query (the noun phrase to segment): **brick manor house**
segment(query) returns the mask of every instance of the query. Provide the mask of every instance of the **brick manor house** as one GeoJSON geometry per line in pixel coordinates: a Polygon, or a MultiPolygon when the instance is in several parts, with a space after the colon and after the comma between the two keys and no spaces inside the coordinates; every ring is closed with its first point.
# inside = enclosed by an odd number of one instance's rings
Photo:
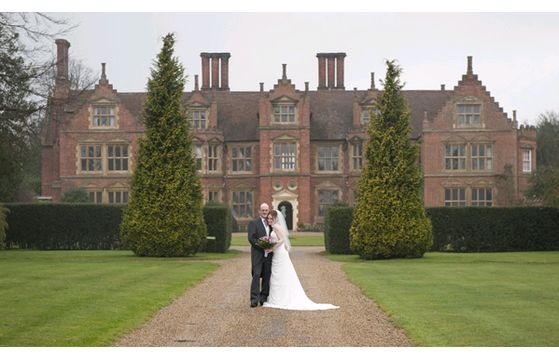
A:
{"type": "MultiPolygon", "coordinates": [[[[344,84],[344,53],[318,53],[318,89],[310,90],[307,81],[303,89],[298,89],[288,77],[285,64],[281,79],[268,91],[261,82],[259,91],[231,91],[229,87],[229,53],[201,53],[202,77],[201,88],[196,74],[194,91],[183,93],[183,104],[189,112],[196,159],[206,201],[219,201],[229,205],[241,228],[256,214],[260,203],[265,202],[285,212],[289,228],[297,228],[298,224],[315,224],[323,222],[324,206],[336,201],[354,204],[357,198],[358,181],[364,163],[363,150],[369,113],[382,90],[376,89],[373,72],[369,90],[346,90],[344,84]]],[[[473,72],[472,57],[467,57],[467,72],[452,90],[446,90],[444,84],[437,90],[403,90],[411,111],[412,138],[421,146],[420,165],[424,175],[424,206],[506,206],[521,203],[531,174],[535,169],[536,132],[534,127],[518,127],[515,110],[511,120],[473,72]]],[[[129,180],[135,165],[138,152],[138,140],[145,132],[140,118],[147,93],[120,93],[109,83],[103,63],[101,78],[93,90],[70,91],[68,76],[68,40],[58,39],[57,44],[57,77],[48,120],[42,131],[42,194],[58,201],[65,192],[74,188],[85,188],[95,203],[127,203],[129,195],[129,180]]]]}

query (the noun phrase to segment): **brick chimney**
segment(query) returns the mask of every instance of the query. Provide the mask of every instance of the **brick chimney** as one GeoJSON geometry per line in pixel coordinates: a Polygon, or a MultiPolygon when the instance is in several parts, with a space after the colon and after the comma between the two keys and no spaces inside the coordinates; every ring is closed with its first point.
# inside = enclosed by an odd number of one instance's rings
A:
{"type": "Polygon", "coordinates": [[[229,63],[230,53],[201,53],[202,69],[202,90],[229,90],[229,83],[228,79],[229,69],[229,63]],[[210,69],[210,59],[211,61],[211,72],[210,69]]]}
{"type": "Polygon", "coordinates": [[[70,85],[69,80],[69,56],[68,56],[70,44],[67,40],[63,39],[56,39],[55,41],[57,48],[56,72],[55,87],[54,98],[64,98],[68,97],[70,85]]]}
{"type": "Polygon", "coordinates": [[[344,59],[347,55],[344,53],[317,53],[319,69],[318,68],[319,74],[318,89],[345,89],[344,82],[344,59]],[[326,72],[326,65],[328,69],[326,72]]]}

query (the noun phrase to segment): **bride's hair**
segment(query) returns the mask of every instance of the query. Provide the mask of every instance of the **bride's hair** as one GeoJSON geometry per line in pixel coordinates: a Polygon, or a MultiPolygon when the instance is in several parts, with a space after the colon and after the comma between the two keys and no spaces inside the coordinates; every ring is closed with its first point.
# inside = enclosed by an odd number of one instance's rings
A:
{"type": "Polygon", "coordinates": [[[272,216],[273,221],[274,225],[277,221],[277,218],[278,214],[277,210],[270,210],[269,215],[272,216]]]}

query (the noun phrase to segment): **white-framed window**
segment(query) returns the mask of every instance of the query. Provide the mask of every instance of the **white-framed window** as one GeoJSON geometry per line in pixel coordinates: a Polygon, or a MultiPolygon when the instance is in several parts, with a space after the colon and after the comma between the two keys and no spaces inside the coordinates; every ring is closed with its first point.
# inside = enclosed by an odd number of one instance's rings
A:
{"type": "Polygon", "coordinates": [[[203,156],[204,153],[202,144],[195,144],[197,143],[193,144],[193,153],[195,161],[196,168],[197,172],[202,170],[203,156]]]}
{"type": "Polygon", "coordinates": [[[361,112],[361,124],[363,125],[367,125],[370,121],[371,117],[370,116],[370,109],[366,108],[363,108],[361,112]]]}
{"type": "Polygon", "coordinates": [[[89,144],[87,145],[80,145],[80,168],[81,172],[92,173],[99,173],[103,171],[102,162],[103,162],[102,153],[102,144],[89,144]]]}
{"type": "Polygon", "coordinates": [[[273,105],[273,122],[275,123],[288,124],[292,124],[296,122],[296,108],[295,104],[287,103],[279,103],[273,105]]]}
{"type": "Polygon", "coordinates": [[[101,191],[89,191],[89,196],[90,202],[97,204],[102,204],[102,196],[103,192],[101,191]]]}
{"type": "Polygon", "coordinates": [[[273,143],[273,166],[274,170],[283,171],[295,171],[296,167],[296,152],[297,144],[292,142],[282,142],[278,143],[273,143]]]}
{"type": "Polygon", "coordinates": [[[209,144],[208,147],[208,157],[207,162],[208,172],[217,172],[219,171],[220,155],[220,151],[219,153],[220,146],[216,144],[209,144]]]}
{"type": "Polygon", "coordinates": [[[481,104],[457,104],[456,123],[458,127],[480,126],[481,122],[481,104]]]}
{"type": "Polygon", "coordinates": [[[523,149],[522,152],[522,165],[523,173],[531,173],[532,171],[532,150],[530,149],[523,149]]]}
{"type": "Polygon", "coordinates": [[[103,105],[93,105],[92,108],[93,108],[92,125],[94,127],[116,127],[116,105],[111,105],[105,104],[103,105]]]}
{"type": "Polygon", "coordinates": [[[325,190],[318,190],[318,215],[322,217],[325,215],[325,208],[329,205],[339,201],[339,194],[340,194],[339,190],[329,190],[323,189],[325,190]]]}
{"type": "Polygon", "coordinates": [[[127,144],[108,144],[107,147],[108,171],[128,171],[129,153],[127,144]]]}
{"type": "Polygon", "coordinates": [[[253,211],[253,193],[249,191],[232,191],[232,206],[233,214],[235,218],[249,218],[254,216],[253,211]]]}
{"type": "Polygon", "coordinates": [[[207,127],[207,110],[205,109],[197,108],[193,108],[189,110],[190,120],[189,118],[190,123],[190,127],[194,129],[206,129],[207,127]]]}
{"type": "Polygon", "coordinates": [[[120,190],[109,190],[108,193],[108,203],[111,204],[127,204],[128,202],[128,191],[120,190]]]}
{"type": "Polygon", "coordinates": [[[444,189],[445,197],[444,204],[448,207],[461,207],[466,206],[465,193],[465,188],[446,188],[444,189]]]}
{"type": "Polygon", "coordinates": [[[252,146],[236,146],[231,149],[231,158],[232,162],[231,166],[232,172],[252,172],[252,146]]]}
{"type": "Polygon", "coordinates": [[[362,141],[359,141],[352,144],[352,169],[355,170],[362,170],[363,166],[363,145],[362,141]]]}
{"type": "Polygon", "coordinates": [[[445,165],[445,170],[466,170],[466,148],[465,144],[445,144],[444,161],[445,165]]]}
{"type": "Polygon", "coordinates": [[[492,145],[490,144],[471,144],[471,150],[472,170],[481,171],[492,171],[492,162],[493,158],[492,145]]]}
{"type": "Polygon", "coordinates": [[[493,204],[492,188],[488,187],[483,187],[485,188],[472,188],[472,193],[471,206],[483,207],[484,206],[492,206],[493,204]]]}
{"type": "Polygon", "coordinates": [[[339,146],[317,146],[317,163],[318,171],[339,171],[339,146]]]}
{"type": "Polygon", "coordinates": [[[366,106],[361,108],[361,116],[360,121],[363,126],[367,125],[371,120],[371,112],[377,115],[381,113],[379,111],[375,106],[366,106]]]}

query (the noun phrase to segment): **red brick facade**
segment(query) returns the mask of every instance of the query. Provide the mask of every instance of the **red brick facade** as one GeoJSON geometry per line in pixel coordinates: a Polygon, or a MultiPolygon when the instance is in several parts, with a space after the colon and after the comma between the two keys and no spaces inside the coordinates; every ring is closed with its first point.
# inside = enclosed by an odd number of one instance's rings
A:
{"type": "MultiPolygon", "coordinates": [[[[202,89],[195,75],[195,91],[184,93],[183,104],[189,110],[205,200],[217,200],[231,206],[241,227],[256,214],[259,204],[265,202],[284,209],[291,226],[322,223],[322,206],[337,200],[352,204],[356,201],[359,177],[363,163],[364,125],[380,91],[375,88],[373,73],[370,89],[346,91],[344,87],[344,53],[318,53],[318,90],[297,89],[288,77],[285,64],[281,79],[267,92],[261,82],[259,92],[234,92],[229,90],[229,53],[202,53],[202,89]]],[[[468,70],[454,89],[403,91],[410,107],[412,119],[412,139],[421,145],[421,164],[425,179],[424,200],[426,206],[506,206],[522,202],[529,175],[535,168],[535,128],[518,127],[515,119],[509,119],[472,71],[472,60],[468,57],[468,70]]],[[[104,63],[100,81],[93,91],[69,91],[67,62],[69,43],[58,39],[58,75],[48,123],[42,133],[42,194],[58,201],[68,189],[84,187],[95,201],[109,203],[126,203],[130,179],[138,152],[138,139],[145,133],[140,119],[146,93],[118,93],[106,78],[104,63]]]]}

